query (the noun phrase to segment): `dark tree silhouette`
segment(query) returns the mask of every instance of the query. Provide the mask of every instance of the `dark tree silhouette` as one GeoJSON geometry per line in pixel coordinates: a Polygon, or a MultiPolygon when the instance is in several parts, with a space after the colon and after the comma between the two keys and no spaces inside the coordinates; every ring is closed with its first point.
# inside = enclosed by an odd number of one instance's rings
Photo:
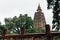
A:
{"type": "Polygon", "coordinates": [[[52,29],[54,29],[56,27],[57,32],[60,28],[60,0],[47,0],[48,6],[47,8],[50,9],[52,8],[53,10],[53,18],[52,25],[53,23],[52,29]]]}

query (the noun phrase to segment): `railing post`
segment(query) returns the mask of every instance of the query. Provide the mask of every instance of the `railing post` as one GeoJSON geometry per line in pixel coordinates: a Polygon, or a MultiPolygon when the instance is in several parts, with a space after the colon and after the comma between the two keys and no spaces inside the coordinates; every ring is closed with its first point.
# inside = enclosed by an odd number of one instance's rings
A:
{"type": "MultiPolygon", "coordinates": [[[[21,27],[21,36],[23,36],[25,32],[25,27],[21,27]]],[[[25,39],[21,37],[21,40],[23,40],[25,39]]]]}
{"type": "Polygon", "coordinates": [[[52,36],[50,32],[50,25],[46,24],[48,25],[45,25],[46,30],[46,34],[47,40],[52,40],[52,36]]]}
{"type": "Polygon", "coordinates": [[[4,38],[7,33],[7,29],[4,29],[2,34],[3,40],[4,40],[4,38]]]}
{"type": "Polygon", "coordinates": [[[2,35],[3,36],[5,36],[7,33],[7,29],[4,29],[2,35]]]}

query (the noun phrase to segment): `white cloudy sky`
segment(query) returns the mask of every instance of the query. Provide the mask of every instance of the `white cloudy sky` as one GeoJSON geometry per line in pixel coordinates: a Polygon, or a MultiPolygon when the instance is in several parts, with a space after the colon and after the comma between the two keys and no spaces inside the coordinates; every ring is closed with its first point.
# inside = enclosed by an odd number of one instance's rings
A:
{"type": "Polygon", "coordinates": [[[46,0],[0,0],[0,20],[2,23],[3,25],[4,23],[4,18],[8,17],[6,18],[10,17],[17,16],[19,16],[19,14],[26,14],[26,13],[33,18],[34,16],[34,14],[37,8],[39,2],[41,7],[41,8],[45,16],[46,22],[46,23],[51,25],[52,23],[51,24],[52,20],[52,14],[51,10],[47,10],[47,4],[46,0]]]}

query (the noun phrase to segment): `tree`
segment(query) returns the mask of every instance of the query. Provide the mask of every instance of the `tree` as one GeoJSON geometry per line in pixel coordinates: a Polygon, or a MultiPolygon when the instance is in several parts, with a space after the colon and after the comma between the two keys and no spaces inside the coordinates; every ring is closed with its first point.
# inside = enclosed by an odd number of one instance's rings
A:
{"type": "Polygon", "coordinates": [[[1,25],[1,21],[0,24],[0,36],[2,34],[4,29],[4,25],[1,25]]]}
{"type": "Polygon", "coordinates": [[[50,9],[52,8],[53,10],[53,22],[52,20],[53,25],[52,29],[54,29],[56,27],[57,32],[60,28],[60,0],[47,0],[48,6],[47,8],[50,9]]]}
{"type": "Polygon", "coordinates": [[[28,28],[33,27],[33,21],[31,17],[30,18],[27,14],[23,15],[21,13],[19,17],[14,16],[13,18],[5,18],[5,25],[8,30],[8,33],[11,33],[9,34],[14,33],[20,34],[20,29],[21,27],[25,27],[26,29],[30,29],[28,28]]]}
{"type": "Polygon", "coordinates": [[[9,31],[6,31],[10,34],[12,33],[10,32],[14,32],[15,33],[14,29],[15,31],[15,25],[13,20],[11,19],[13,18],[5,18],[5,28],[9,31]],[[13,30],[14,31],[12,31],[12,30],[13,30]]]}

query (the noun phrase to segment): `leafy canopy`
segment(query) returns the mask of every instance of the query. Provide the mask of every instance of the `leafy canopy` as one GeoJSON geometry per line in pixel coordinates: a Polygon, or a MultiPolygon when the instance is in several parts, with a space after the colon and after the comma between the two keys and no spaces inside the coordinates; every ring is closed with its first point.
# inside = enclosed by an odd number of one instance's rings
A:
{"type": "Polygon", "coordinates": [[[53,10],[53,19],[52,24],[53,22],[53,28],[52,26],[53,29],[56,28],[57,32],[60,28],[60,0],[47,0],[48,6],[47,8],[50,9],[52,8],[53,10]]]}
{"type": "Polygon", "coordinates": [[[22,27],[25,27],[26,29],[30,29],[28,28],[33,27],[33,21],[31,17],[30,18],[27,14],[23,15],[21,13],[19,17],[14,16],[13,18],[5,18],[5,25],[8,30],[8,33],[15,33],[20,34],[21,29],[20,31],[21,26],[22,27]]]}

